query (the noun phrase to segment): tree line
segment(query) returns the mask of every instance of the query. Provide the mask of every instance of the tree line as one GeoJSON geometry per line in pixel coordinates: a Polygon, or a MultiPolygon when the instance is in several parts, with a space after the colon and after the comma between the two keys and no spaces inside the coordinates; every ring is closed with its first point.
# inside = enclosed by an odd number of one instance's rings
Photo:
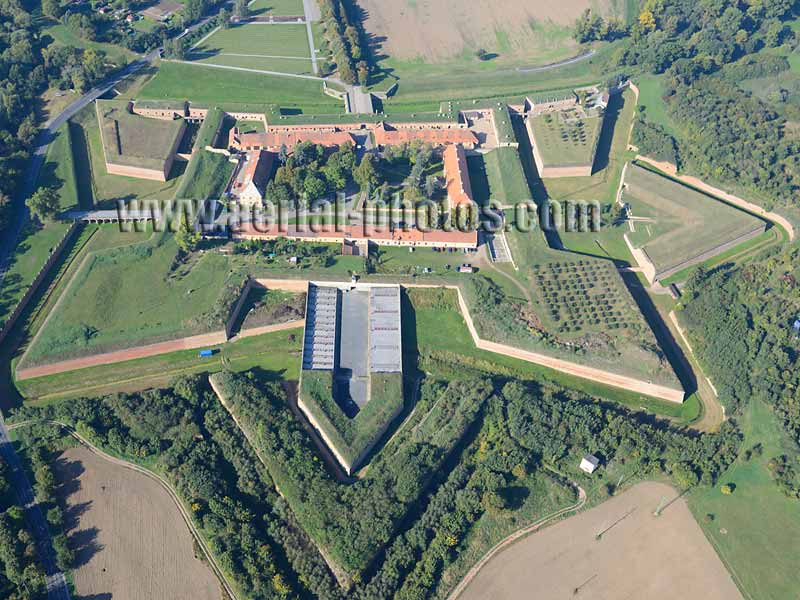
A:
{"type": "Polygon", "coordinates": [[[371,71],[368,39],[361,20],[360,7],[352,0],[319,0],[322,14],[322,20],[325,26],[325,38],[336,65],[341,80],[349,84],[357,83],[364,86],[368,83],[371,71]]]}
{"type": "Polygon", "coordinates": [[[44,600],[47,596],[44,571],[41,565],[34,536],[25,523],[24,510],[16,501],[12,480],[11,466],[0,455],[0,597],[10,600],[44,600]]]}
{"type": "Polygon", "coordinates": [[[277,382],[251,375],[220,375],[228,404],[244,429],[240,430],[200,377],[180,378],[171,388],[17,409],[14,419],[55,418],[71,424],[96,444],[135,460],[144,460],[174,485],[214,553],[245,598],[274,598],[312,595],[324,599],[427,598],[446,595],[439,587],[440,575],[467,547],[470,532],[482,514],[512,512],[511,495],[528,476],[549,466],[575,473],[578,457],[590,449],[607,462],[625,463],[642,478],[667,475],[680,487],[712,484],[735,456],[740,442],[736,426],[727,422],[719,433],[694,436],[664,426],[641,422],[625,409],[598,403],[580,393],[482,372],[462,363],[424,364],[430,375],[423,383],[416,411],[395,438],[371,460],[367,476],[353,484],[338,484],[322,463],[308,435],[287,406],[285,392],[277,382]],[[352,575],[349,593],[339,586],[321,558],[317,543],[352,575]]]}
{"type": "MultiPolygon", "coordinates": [[[[738,268],[728,264],[711,271],[699,267],[689,281],[688,292],[681,314],[688,326],[693,347],[712,379],[722,401],[731,414],[753,401],[765,402],[776,415],[800,452],[800,333],[793,324],[800,319],[800,304],[797,300],[800,281],[800,250],[791,248],[783,251],[773,250],[770,256],[738,268]]],[[[800,490],[800,469],[797,461],[788,457],[771,457],[769,466],[780,486],[790,496],[797,497],[800,490]]]]}
{"type": "Polygon", "coordinates": [[[620,68],[664,75],[664,100],[668,114],[675,125],[677,140],[641,114],[633,142],[645,153],[680,164],[702,177],[743,188],[763,200],[767,207],[793,205],[800,186],[800,140],[787,132],[785,119],[756,97],[738,87],[741,76],[774,74],[783,68],[780,58],[749,58],[758,51],[783,45],[796,46],[799,40],[789,24],[800,12],[800,5],[789,0],[765,0],[760,2],[726,1],[696,2],[689,0],[666,2],[646,0],[636,22],[630,28],[630,39],[614,52],[613,60],[620,68]]]}

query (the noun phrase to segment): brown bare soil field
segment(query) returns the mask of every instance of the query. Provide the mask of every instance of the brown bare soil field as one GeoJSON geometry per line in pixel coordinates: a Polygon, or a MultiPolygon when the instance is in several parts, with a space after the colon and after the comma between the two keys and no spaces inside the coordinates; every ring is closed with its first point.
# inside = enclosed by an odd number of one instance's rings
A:
{"type": "MultiPolygon", "coordinates": [[[[504,55],[511,54],[521,58],[528,57],[550,39],[550,31],[555,26],[571,26],[584,9],[591,7],[604,7],[609,3],[605,0],[469,0],[359,0],[359,4],[366,12],[365,30],[377,38],[383,53],[400,60],[421,59],[430,62],[452,59],[467,51],[471,53],[482,47],[491,52],[499,51],[504,55]]],[[[559,39],[558,43],[564,43],[565,39],[559,39]]]]}
{"type": "Polygon", "coordinates": [[[480,571],[461,596],[459,600],[496,600],[529,598],[534,591],[537,598],[583,598],[617,600],[628,598],[646,598],[650,600],[672,600],[676,598],[702,598],[706,600],[730,600],[742,598],[740,593],[691,514],[684,499],[679,497],[672,487],[659,483],[650,482],[640,484],[599,506],[531,535],[496,556],[480,571]],[[662,502],[667,505],[658,518],[653,514],[662,502]],[[604,531],[599,540],[595,536],[604,531]]]}
{"type": "Polygon", "coordinates": [[[65,526],[71,547],[75,548],[78,567],[73,571],[77,597],[129,600],[149,598],[190,598],[194,600],[220,600],[220,587],[218,581],[206,565],[194,557],[193,539],[172,499],[156,482],[142,475],[108,462],[85,448],[75,448],[65,451],[55,465],[59,497],[66,503],[65,526]]]}

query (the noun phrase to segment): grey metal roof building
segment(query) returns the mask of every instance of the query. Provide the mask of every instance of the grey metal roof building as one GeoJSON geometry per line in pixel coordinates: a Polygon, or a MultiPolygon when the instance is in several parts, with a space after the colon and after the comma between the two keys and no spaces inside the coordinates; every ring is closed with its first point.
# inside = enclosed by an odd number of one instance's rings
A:
{"type": "Polygon", "coordinates": [[[339,290],[334,287],[321,287],[313,284],[309,284],[307,303],[305,336],[303,354],[303,369],[334,370],[337,338],[337,321],[339,298],[339,290]]]}
{"type": "Polygon", "coordinates": [[[370,372],[382,372],[387,373],[402,372],[401,316],[400,311],[400,286],[390,287],[370,287],[369,316],[369,352],[370,372]]]}

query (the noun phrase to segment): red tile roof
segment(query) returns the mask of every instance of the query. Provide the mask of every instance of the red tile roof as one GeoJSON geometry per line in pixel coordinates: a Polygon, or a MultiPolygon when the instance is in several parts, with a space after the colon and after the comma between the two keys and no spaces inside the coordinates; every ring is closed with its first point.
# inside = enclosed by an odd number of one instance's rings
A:
{"type": "Polygon", "coordinates": [[[333,132],[321,131],[300,131],[288,132],[284,131],[263,133],[240,133],[234,127],[229,134],[229,148],[250,150],[263,149],[274,151],[279,151],[282,146],[286,146],[287,150],[292,151],[300,142],[309,142],[322,145],[327,147],[340,146],[346,143],[355,143],[354,137],[348,132],[337,131],[333,132]]]}
{"type": "Polygon", "coordinates": [[[471,130],[460,128],[430,128],[420,129],[412,128],[396,129],[386,123],[381,123],[373,129],[376,144],[380,146],[395,145],[409,143],[416,140],[437,145],[454,144],[462,144],[467,147],[472,148],[478,144],[478,138],[471,130]]]}
{"type": "Polygon", "coordinates": [[[463,147],[459,144],[452,144],[445,147],[443,155],[444,169],[447,193],[451,209],[464,205],[470,205],[474,203],[465,151],[463,147]]]}
{"type": "Polygon", "coordinates": [[[424,243],[446,246],[450,244],[469,245],[477,248],[477,230],[468,232],[435,230],[427,232],[412,228],[407,229],[382,227],[366,225],[339,227],[333,225],[305,226],[300,228],[293,224],[273,224],[264,228],[258,228],[249,223],[244,223],[235,234],[235,237],[270,239],[282,237],[311,241],[316,239],[333,240],[368,240],[380,245],[381,241],[404,245],[412,245],[424,243]]]}

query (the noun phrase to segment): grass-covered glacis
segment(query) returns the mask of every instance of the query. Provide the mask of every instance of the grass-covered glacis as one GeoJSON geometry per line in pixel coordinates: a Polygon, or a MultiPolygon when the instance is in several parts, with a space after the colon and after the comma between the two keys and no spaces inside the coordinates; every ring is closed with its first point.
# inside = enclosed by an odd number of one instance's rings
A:
{"type": "Polygon", "coordinates": [[[372,373],[370,379],[369,402],[352,418],[348,417],[334,400],[333,371],[305,370],[301,376],[300,402],[305,410],[314,418],[314,424],[339,460],[350,471],[358,467],[404,407],[402,373],[372,373]]]}

